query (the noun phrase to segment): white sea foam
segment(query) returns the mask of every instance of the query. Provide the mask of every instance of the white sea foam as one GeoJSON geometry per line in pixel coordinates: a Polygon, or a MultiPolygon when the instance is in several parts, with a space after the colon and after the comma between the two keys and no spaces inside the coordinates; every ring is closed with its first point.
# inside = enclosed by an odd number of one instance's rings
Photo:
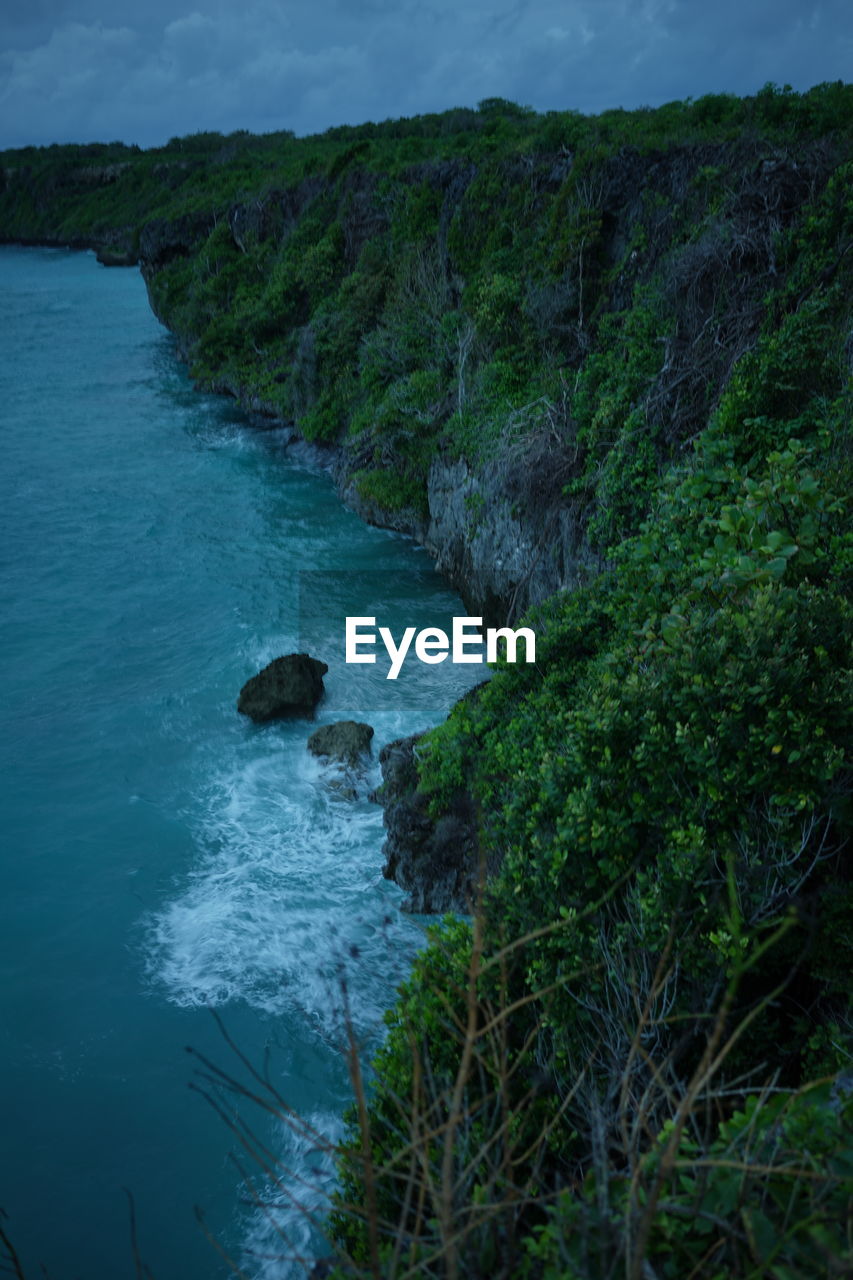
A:
{"type": "Polygon", "coordinates": [[[294,1280],[305,1277],[305,1260],[331,1251],[322,1233],[322,1223],[335,1182],[334,1163],[328,1147],[343,1137],[343,1123],[339,1115],[331,1112],[314,1111],[307,1115],[299,1126],[279,1124],[271,1140],[277,1159],[273,1176],[254,1180],[248,1196],[255,1204],[245,1230],[242,1267],[255,1280],[294,1280]]]}
{"type": "Polygon", "coordinates": [[[381,810],[366,797],[379,780],[378,763],[356,779],[321,763],[305,751],[303,725],[299,731],[250,735],[205,788],[195,834],[200,854],[195,868],[178,892],[148,921],[148,969],[173,1003],[186,1007],[243,1002],[297,1033],[297,1077],[281,1085],[286,1094],[308,1082],[315,1098],[318,1090],[332,1110],[309,1109],[296,1125],[280,1122],[269,1135],[269,1116],[254,1117],[276,1157],[274,1177],[265,1176],[257,1162],[246,1162],[253,1188],[244,1188],[240,1198],[253,1206],[242,1226],[243,1270],[255,1280],[286,1280],[306,1274],[299,1258],[320,1256],[328,1250],[316,1225],[323,1217],[334,1181],[334,1167],[328,1144],[343,1136],[341,1113],[347,1099],[347,1079],[342,1048],[348,1024],[363,1045],[378,1043],[383,1013],[423,937],[420,928],[398,911],[399,891],[380,878],[381,810]],[[347,801],[333,785],[340,781],[356,785],[360,798],[347,801]]]}
{"type": "Polygon", "coordinates": [[[379,775],[354,780],[361,794],[357,800],[345,800],[334,786],[337,773],[310,757],[299,739],[265,748],[259,735],[246,754],[238,757],[207,787],[196,837],[202,855],[183,889],[149,921],[149,966],[174,1003],[184,1006],[221,1005],[238,999],[270,1015],[297,1009],[325,1034],[332,1035],[340,1015],[345,982],[351,1016],[360,1033],[375,1026],[421,935],[416,927],[396,910],[399,893],[381,880],[378,852],[382,839],[381,812],[365,796],[379,775]]]}

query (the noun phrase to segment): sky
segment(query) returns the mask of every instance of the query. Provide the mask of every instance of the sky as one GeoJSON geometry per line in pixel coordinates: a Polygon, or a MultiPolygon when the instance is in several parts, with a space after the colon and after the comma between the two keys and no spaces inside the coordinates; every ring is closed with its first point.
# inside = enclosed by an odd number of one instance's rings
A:
{"type": "Polygon", "coordinates": [[[357,124],[476,104],[486,97],[502,97],[539,110],[572,109],[593,113],[612,107],[656,106],[671,100],[713,92],[754,93],[768,81],[802,90],[825,80],[850,80],[853,69],[853,3],[843,0],[505,0],[146,0],[0,0],[0,148],[56,142],[123,141],[148,147],[199,130],[267,132],[287,128],[301,136],[341,124],[357,124]]]}

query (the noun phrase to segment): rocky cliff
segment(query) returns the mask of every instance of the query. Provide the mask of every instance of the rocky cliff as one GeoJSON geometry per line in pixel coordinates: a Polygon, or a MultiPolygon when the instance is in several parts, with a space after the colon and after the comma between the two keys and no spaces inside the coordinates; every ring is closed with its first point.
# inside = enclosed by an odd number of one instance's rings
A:
{"type": "MultiPolygon", "coordinates": [[[[804,95],[768,91],[743,101],[723,95],[648,112],[538,115],[493,99],[477,110],[333,131],[319,138],[198,135],[149,153],[116,145],[7,153],[0,174],[0,238],[98,248],[103,262],[139,261],[154,312],[168,326],[198,385],[233,396],[249,411],[290,425],[295,437],[322,451],[343,499],[369,521],[410,534],[426,548],[475,616],[499,625],[594,576],[624,538],[638,532],[657,500],[662,475],[683,463],[716,410],[739,362],[755,351],[774,295],[780,311],[807,304],[816,283],[797,284],[797,259],[810,234],[812,211],[849,153],[849,87],[822,85],[804,95]]],[[[841,230],[821,264],[821,280],[830,281],[845,250],[841,230]]],[[[421,848],[432,839],[416,802],[407,821],[421,848]]],[[[393,855],[395,874],[406,879],[405,858],[393,855]]],[[[457,886],[438,895],[459,900],[466,871],[457,886]]]]}

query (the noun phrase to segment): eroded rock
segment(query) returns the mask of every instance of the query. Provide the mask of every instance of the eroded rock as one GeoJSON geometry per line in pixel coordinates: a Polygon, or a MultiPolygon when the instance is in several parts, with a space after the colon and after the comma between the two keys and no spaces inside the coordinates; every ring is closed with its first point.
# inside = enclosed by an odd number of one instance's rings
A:
{"type": "Polygon", "coordinates": [[[309,738],[307,744],[308,750],[317,756],[329,757],[352,767],[356,765],[364,755],[369,754],[371,741],[374,735],[373,727],[365,723],[347,720],[321,726],[309,738]]]}
{"type": "Polygon", "coordinates": [[[96,249],[96,260],[102,265],[108,267],[133,267],[137,265],[139,255],[131,249],[114,247],[107,245],[102,245],[96,249]]]}
{"type": "Polygon", "coordinates": [[[327,664],[301,652],[277,658],[246,683],[241,690],[237,705],[238,711],[258,723],[286,717],[310,717],[324,692],[323,676],[328,670],[327,664]]]}
{"type": "Polygon", "coordinates": [[[427,798],[418,789],[418,777],[414,751],[421,734],[388,743],[379,754],[384,781],[376,797],[383,806],[387,836],[383,849],[386,859],[383,876],[394,881],[409,894],[401,909],[415,913],[470,912],[475,902],[479,862],[475,808],[470,794],[463,790],[454,797],[446,812],[436,819],[429,814],[427,798]]]}

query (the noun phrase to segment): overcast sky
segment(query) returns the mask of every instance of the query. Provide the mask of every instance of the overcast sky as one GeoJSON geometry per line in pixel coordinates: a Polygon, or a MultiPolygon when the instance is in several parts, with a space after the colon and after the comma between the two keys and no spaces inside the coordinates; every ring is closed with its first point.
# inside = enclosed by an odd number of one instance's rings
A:
{"type": "Polygon", "coordinates": [[[752,93],[769,80],[803,90],[823,80],[850,79],[853,66],[853,4],[845,0],[529,0],[185,0],[0,0],[0,147],[59,141],[122,140],[150,146],[196,130],[264,132],[288,127],[301,136],[336,124],[380,120],[475,103],[497,95],[541,110],[573,108],[592,113],[611,107],[649,105],[710,92],[752,93]]]}

